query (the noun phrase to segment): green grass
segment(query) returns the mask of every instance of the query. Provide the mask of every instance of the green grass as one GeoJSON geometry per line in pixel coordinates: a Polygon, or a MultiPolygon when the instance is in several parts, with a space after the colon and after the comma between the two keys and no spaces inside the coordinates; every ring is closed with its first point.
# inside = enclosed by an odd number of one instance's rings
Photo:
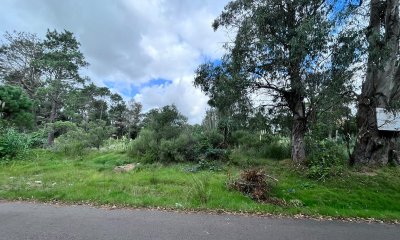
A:
{"type": "MultiPolygon", "coordinates": [[[[68,158],[62,155],[43,150],[35,150],[30,154],[29,158],[23,161],[13,161],[5,163],[0,163],[0,199],[15,200],[61,201],[71,203],[84,202],[102,205],[104,204],[134,207],[156,207],[186,209],[200,209],[221,210],[239,212],[284,214],[291,215],[299,213],[314,216],[319,216],[374,218],[384,220],[400,220],[400,170],[396,168],[386,168],[375,170],[373,176],[349,171],[344,176],[332,178],[324,182],[309,179],[291,168],[289,160],[277,161],[265,159],[243,159],[242,165],[262,165],[269,174],[277,178],[279,182],[273,193],[275,197],[283,199],[288,203],[292,200],[300,200],[303,206],[295,207],[284,207],[258,203],[236,191],[226,189],[227,175],[237,175],[240,168],[233,165],[225,167],[224,171],[213,172],[209,171],[190,172],[186,170],[194,166],[183,164],[163,166],[159,164],[143,165],[128,173],[114,173],[112,170],[115,166],[135,161],[122,153],[114,152],[92,152],[82,158],[68,158]]],[[[236,156],[235,162],[240,162],[240,157],[236,156]]]]}

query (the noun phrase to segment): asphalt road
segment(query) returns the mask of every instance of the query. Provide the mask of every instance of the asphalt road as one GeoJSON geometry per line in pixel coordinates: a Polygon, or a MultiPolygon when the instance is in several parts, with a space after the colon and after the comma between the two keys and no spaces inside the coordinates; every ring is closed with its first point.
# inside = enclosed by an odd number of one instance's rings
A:
{"type": "Polygon", "coordinates": [[[158,239],[183,239],[188,240],[211,239],[227,239],[232,240],[243,239],[306,239],[343,240],[348,239],[355,240],[359,239],[366,240],[371,239],[378,240],[400,239],[400,226],[374,223],[348,223],[337,221],[320,221],[300,219],[237,216],[231,215],[189,214],[150,210],[136,210],[118,209],[114,210],[100,209],[83,206],[63,206],[27,203],[18,203],[0,202],[0,240],[52,239],[61,240],[84,239],[133,239],[137,240],[158,239]]]}

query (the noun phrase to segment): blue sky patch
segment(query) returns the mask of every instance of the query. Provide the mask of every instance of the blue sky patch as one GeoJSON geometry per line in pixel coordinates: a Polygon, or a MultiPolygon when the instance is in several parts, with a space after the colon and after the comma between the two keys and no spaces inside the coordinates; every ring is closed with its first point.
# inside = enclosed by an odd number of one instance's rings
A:
{"type": "Polygon", "coordinates": [[[119,84],[117,82],[108,80],[104,81],[104,84],[109,88],[117,90],[121,94],[125,97],[130,98],[134,97],[136,94],[140,93],[141,90],[146,87],[161,86],[167,86],[170,84],[172,84],[172,80],[165,79],[161,78],[156,78],[158,79],[152,79],[149,81],[138,86],[132,83],[126,88],[118,88],[117,84],[119,84]]]}

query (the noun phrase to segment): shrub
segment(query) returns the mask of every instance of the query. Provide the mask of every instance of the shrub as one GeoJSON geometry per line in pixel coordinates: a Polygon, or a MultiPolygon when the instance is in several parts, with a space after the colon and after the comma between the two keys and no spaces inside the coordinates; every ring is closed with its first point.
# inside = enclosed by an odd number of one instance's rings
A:
{"type": "Polygon", "coordinates": [[[86,149],[94,147],[98,149],[102,146],[106,139],[110,137],[112,130],[111,126],[107,126],[105,121],[95,121],[87,123],[82,124],[82,127],[76,126],[77,124],[59,121],[49,126],[60,132],[64,133],[55,139],[55,143],[53,149],[56,151],[62,152],[67,155],[71,155],[75,156],[84,154],[86,149]]]}
{"type": "Polygon", "coordinates": [[[289,139],[282,137],[278,136],[274,136],[266,134],[261,137],[256,133],[240,130],[242,131],[237,131],[232,134],[233,142],[237,149],[246,155],[254,157],[270,158],[279,160],[289,158],[291,154],[290,143],[289,139]]]}
{"type": "Polygon", "coordinates": [[[110,138],[105,140],[102,148],[101,149],[101,150],[108,151],[110,150],[120,152],[125,152],[129,150],[131,140],[130,139],[126,137],[123,137],[119,139],[110,138]]]}
{"type": "Polygon", "coordinates": [[[210,148],[209,150],[208,148],[204,155],[204,159],[206,160],[221,161],[225,161],[225,162],[229,160],[229,157],[230,153],[228,150],[224,149],[218,149],[210,148]]]}
{"type": "Polygon", "coordinates": [[[46,129],[40,129],[39,131],[33,132],[29,134],[31,141],[31,147],[35,148],[39,148],[44,147],[47,143],[47,133],[46,129]]]}
{"type": "Polygon", "coordinates": [[[128,154],[133,157],[136,157],[145,162],[154,162],[158,161],[158,147],[155,136],[154,131],[149,130],[147,129],[143,129],[135,140],[131,142],[130,146],[128,149],[128,154]]]}
{"type": "Polygon", "coordinates": [[[177,144],[175,139],[169,140],[162,139],[160,143],[159,149],[158,154],[159,152],[159,161],[164,163],[177,162],[183,161],[183,158],[181,154],[179,153],[177,144]]]}
{"type": "Polygon", "coordinates": [[[346,158],[345,147],[339,144],[333,140],[328,139],[320,141],[314,141],[308,138],[307,143],[307,154],[308,152],[307,160],[307,164],[308,168],[307,175],[308,177],[323,180],[328,177],[338,175],[340,175],[342,172],[346,163],[346,158]]]}
{"type": "Polygon", "coordinates": [[[89,140],[88,142],[89,137],[87,133],[86,133],[81,129],[75,129],[77,130],[70,131],[66,133],[55,139],[54,145],[53,148],[55,151],[64,153],[66,155],[73,156],[77,156],[82,155],[85,153],[85,149],[89,146],[89,140]]]}
{"type": "Polygon", "coordinates": [[[87,141],[88,139],[88,147],[94,147],[98,149],[103,145],[104,141],[110,137],[113,130],[112,127],[106,125],[106,122],[101,120],[97,121],[89,122],[86,127],[87,131],[86,132],[88,136],[87,141]]]}
{"type": "Polygon", "coordinates": [[[221,134],[216,131],[206,131],[204,134],[204,140],[206,141],[206,145],[207,145],[209,149],[209,147],[214,148],[219,148],[223,142],[224,138],[222,134],[221,134]]]}
{"type": "Polygon", "coordinates": [[[176,147],[178,152],[181,156],[181,160],[186,161],[195,162],[200,160],[201,151],[201,147],[199,141],[189,132],[184,132],[176,139],[175,143],[175,147],[176,147]]]}
{"type": "Polygon", "coordinates": [[[0,159],[17,159],[22,157],[25,156],[30,147],[31,143],[30,137],[26,134],[17,132],[14,128],[9,128],[0,132],[0,159]]]}
{"type": "Polygon", "coordinates": [[[262,151],[260,151],[263,157],[271,158],[279,160],[284,159],[290,158],[291,154],[291,147],[290,143],[287,139],[277,137],[270,139],[270,142],[266,145],[262,151]]]}
{"type": "Polygon", "coordinates": [[[269,136],[264,135],[261,141],[258,134],[247,131],[241,130],[239,130],[232,133],[232,142],[236,147],[241,148],[249,149],[254,148],[258,149],[259,148],[267,143],[269,139],[269,136]]]}

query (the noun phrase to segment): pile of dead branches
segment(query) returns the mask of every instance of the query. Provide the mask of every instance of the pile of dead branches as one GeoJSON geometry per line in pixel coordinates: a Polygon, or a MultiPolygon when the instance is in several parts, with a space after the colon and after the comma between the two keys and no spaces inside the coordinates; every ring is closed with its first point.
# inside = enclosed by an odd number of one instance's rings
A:
{"type": "Polygon", "coordinates": [[[253,199],[257,201],[269,201],[271,198],[271,191],[278,181],[277,179],[266,174],[263,169],[249,169],[251,170],[246,170],[242,172],[237,180],[232,181],[228,184],[230,188],[237,190],[249,196],[253,199]]]}

